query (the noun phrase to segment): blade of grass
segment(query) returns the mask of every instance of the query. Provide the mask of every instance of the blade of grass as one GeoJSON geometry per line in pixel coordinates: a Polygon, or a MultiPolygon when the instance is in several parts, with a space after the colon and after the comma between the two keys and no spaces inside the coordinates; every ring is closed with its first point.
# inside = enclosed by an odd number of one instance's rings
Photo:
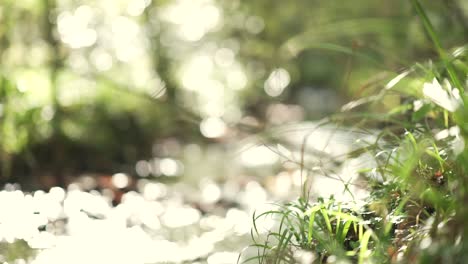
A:
{"type": "Polygon", "coordinates": [[[445,160],[441,157],[438,149],[436,145],[433,142],[433,145],[434,151],[427,149],[426,148],[426,153],[434,158],[439,162],[439,166],[440,166],[442,172],[444,172],[444,168],[445,160]]]}
{"type": "Polygon", "coordinates": [[[263,259],[265,255],[266,249],[270,250],[272,248],[266,244],[268,243],[263,244],[257,243],[255,243],[243,248],[239,254],[238,258],[236,263],[240,263],[240,261],[242,256],[242,252],[245,252],[248,248],[255,247],[258,251],[261,247],[263,249],[264,253],[265,254],[261,254],[258,252],[257,256],[252,257],[248,258],[241,262],[242,263],[246,263],[255,259],[259,259],[260,260],[259,263],[262,263],[262,259],[263,259]]]}
{"type": "Polygon", "coordinates": [[[336,217],[336,236],[338,236],[338,233],[340,229],[341,215],[341,203],[339,203],[338,208],[338,213],[339,213],[336,217]]]}
{"type": "Polygon", "coordinates": [[[287,247],[290,241],[293,234],[289,232],[289,230],[285,229],[287,230],[284,230],[281,236],[280,235],[278,246],[276,252],[277,257],[276,259],[278,264],[280,263],[281,257],[284,250],[286,250],[287,247]]]}
{"type": "Polygon", "coordinates": [[[419,0],[411,0],[412,4],[421,20],[423,24],[425,29],[429,35],[439,55],[444,63],[449,76],[455,86],[459,89],[461,94],[463,93],[463,88],[462,84],[452,66],[448,58],[446,53],[442,47],[440,39],[436,33],[434,28],[425,11],[419,0]]]}
{"type": "Polygon", "coordinates": [[[343,224],[343,228],[338,239],[339,242],[342,243],[344,242],[347,235],[349,231],[350,227],[353,222],[354,221],[346,221],[344,225],[343,224]]]}
{"type": "Polygon", "coordinates": [[[332,229],[330,220],[328,214],[328,210],[324,209],[326,208],[321,208],[320,211],[323,216],[327,229],[330,233],[332,233],[332,229]]]}
{"type": "Polygon", "coordinates": [[[313,225],[315,220],[315,215],[318,210],[320,210],[320,205],[315,205],[317,206],[312,207],[310,211],[309,223],[308,236],[308,243],[310,244],[312,240],[313,229],[313,225]]]}
{"type": "Polygon", "coordinates": [[[371,230],[367,230],[364,234],[361,241],[361,246],[359,255],[359,259],[358,263],[360,264],[364,264],[364,262],[367,256],[368,246],[369,240],[372,233],[372,231],[371,230]]]}
{"type": "Polygon", "coordinates": [[[359,223],[358,227],[359,231],[357,232],[359,232],[358,236],[358,240],[361,241],[363,237],[363,224],[361,223],[359,223]]]}

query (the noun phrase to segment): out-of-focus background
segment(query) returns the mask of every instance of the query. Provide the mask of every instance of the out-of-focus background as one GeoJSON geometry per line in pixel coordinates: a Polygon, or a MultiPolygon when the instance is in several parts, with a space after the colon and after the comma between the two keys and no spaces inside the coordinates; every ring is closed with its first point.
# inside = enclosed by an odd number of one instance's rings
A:
{"type": "MultiPolygon", "coordinates": [[[[0,211],[4,215],[0,235],[7,244],[0,261],[13,261],[19,253],[30,248],[49,248],[41,251],[43,263],[72,263],[70,259],[63,262],[50,249],[79,247],[79,242],[61,241],[60,234],[92,235],[99,219],[117,219],[126,223],[122,240],[141,239],[160,254],[151,255],[141,263],[195,261],[214,263],[234,257],[243,244],[229,243],[249,234],[252,209],[270,200],[289,199],[298,195],[305,176],[301,171],[299,150],[304,135],[318,126],[317,121],[339,110],[348,101],[373,93],[411,62],[422,61],[436,56],[419,20],[408,1],[326,1],[304,0],[285,1],[145,0],[0,0],[0,180],[5,190],[0,199],[16,199],[17,204],[0,211]],[[20,216],[27,217],[30,208],[35,208],[39,220],[19,227],[17,232],[6,225],[18,203],[28,204],[20,216]],[[56,246],[34,246],[34,241],[48,241],[56,246]],[[219,226],[230,227],[230,231],[218,230],[219,226]],[[203,247],[189,250],[194,244],[203,247]],[[38,225],[47,232],[36,231],[38,225]],[[44,233],[55,237],[46,239],[44,233]]],[[[468,34],[468,2],[454,0],[424,1],[427,13],[447,46],[462,45],[468,34]]],[[[338,155],[352,149],[360,131],[340,131],[328,125],[312,135],[309,144],[332,155],[338,155]]],[[[343,193],[334,183],[363,161],[334,164],[336,176],[318,171],[315,184],[317,191],[327,189],[343,193]]],[[[400,97],[389,97],[370,111],[387,111],[400,103],[400,97]]],[[[116,258],[113,263],[140,263],[135,259],[116,258]]],[[[113,241],[111,248],[129,248],[113,241]]],[[[111,227],[105,231],[109,239],[113,232],[111,227]]],[[[146,256],[143,252],[125,256],[146,256]]],[[[108,259],[97,263],[112,263],[108,259]]]]}

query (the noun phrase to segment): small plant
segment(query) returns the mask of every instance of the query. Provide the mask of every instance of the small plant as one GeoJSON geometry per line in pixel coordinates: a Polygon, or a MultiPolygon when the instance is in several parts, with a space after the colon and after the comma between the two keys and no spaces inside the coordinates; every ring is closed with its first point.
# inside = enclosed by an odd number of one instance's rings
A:
{"type": "MultiPolygon", "coordinates": [[[[303,252],[310,252],[307,260],[315,260],[321,263],[336,259],[350,259],[362,264],[368,255],[368,245],[374,244],[371,238],[376,239],[373,228],[377,224],[365,219],[367,213],[355,204],[347,204],[339,203],[332,197],[326,201],[320,198],[317,203],[312,204],[301,198],[297,201],[282,205],[278,211],[269,211],[254,217],[254,223],[262,217],[271,216],[279,221],[276,230],[269,232],[263,243],[253,244],[260,250],[258,255],[245,261],[257,260],[261,263],[296,263],[305,258],[303,252]]],[[[255,225],[252,237],[256,242],[256,236],[261,236],[255,225]]]]}

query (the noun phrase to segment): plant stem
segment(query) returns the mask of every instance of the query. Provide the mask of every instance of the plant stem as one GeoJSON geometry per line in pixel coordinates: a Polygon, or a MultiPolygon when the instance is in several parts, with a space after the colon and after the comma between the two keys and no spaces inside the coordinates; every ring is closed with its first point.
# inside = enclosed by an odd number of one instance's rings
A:
{"type": "Polygon", "coordinates": [[[454,85],[459,89],[461,94],[463,93],[463,88],[462,84],[457,75],[446,53],[441,44],[440,39],[436,33],[435,30],[424,9],[418,0],[411,0],[412,4],[416,11],[432,41],[440,57],[445,65],[448,74],[454,85]]]}

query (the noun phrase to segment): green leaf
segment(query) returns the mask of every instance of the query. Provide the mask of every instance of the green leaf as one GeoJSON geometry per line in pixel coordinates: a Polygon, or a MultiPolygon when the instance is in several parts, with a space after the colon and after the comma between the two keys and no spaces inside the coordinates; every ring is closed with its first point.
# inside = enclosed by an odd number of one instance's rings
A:
{"type": "Polygon", "coordinates": [[[371,230],[367,230],[364,234],[361,241],[361,246],[359,256],[359,264],[363,264],[367,256],[368,246],[368,245],[372,232],[371,230]]]}

